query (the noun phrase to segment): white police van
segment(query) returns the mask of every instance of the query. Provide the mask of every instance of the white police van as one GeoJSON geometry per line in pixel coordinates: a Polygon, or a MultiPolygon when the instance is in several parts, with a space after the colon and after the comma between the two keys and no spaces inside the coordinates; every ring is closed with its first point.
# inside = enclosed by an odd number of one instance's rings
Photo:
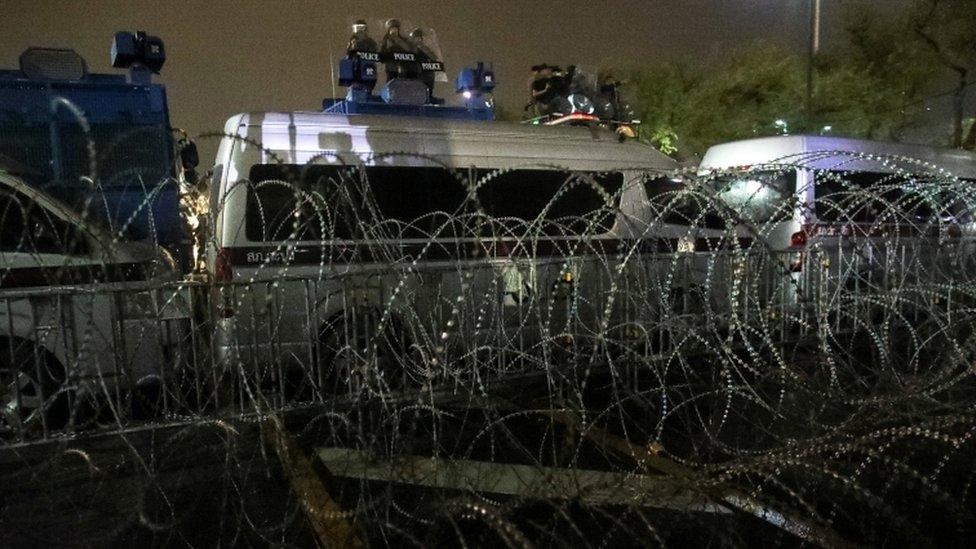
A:
{"type": "Polygon", "coordinates": [[[72,406],[79,396],[117,397],[143,387],[157,386],[181,360],[190,313],[182,294],[164,286],[180,277],[175,261],[163,248],[146,243],[118,241],[108,230],[85,218],[10,173],[0,170],[0,435],[22,436],[62,428],[72,417],[72,406]]]}
{"type": "MultiPolygon", "coordinates": [[[[710,180],[719,199],[741,215],[742,227],[748,227],[774,253],[779,254],[801,291],[827,282],[859,291],[885,289],[885,284],[946,277],[942,260],[962,257],[965,243],[971,241],[976,173],[976,153],[937,147],[820,136],[799,135],[758,138],[716,145],[707,150],[700,164],[699,175],[710,180]]],[[[794,293],[787,300],[791,301],[799,297],[794,293]]]]}
{"type": "Polygon", "coordinates": [[[938,182],[967,184],[976,180],[976,154],[967,151],[937,147],[831,137],[799,135],[758,138],[716,145],[708,149],[700,164],[700,174],[716,173],[719,197],[744,213],[756,225],[769,224],[769,239],[774,248],[783,249],[815,237],[839,235],[840,225],[845,224],[864,229],[872,225],[916,225],[928,223],[941,212],[930,212],[930,206],[952,207],[952,204],[919,204],[911,186],[919,182],[938,182]],[[913,214],[914,218],[883,218],[891,209],[859,199],[858,189],[885,197],[890,204],[913,214]]]}
{"type": "MultiPolygon", "coordinates": [[[[652,148],[635,142],[620,142],[614,132],[592,128],[547,127],[497,122],[477,122],[417,117],[265,112],[240,114],[228,119],[216,159],[211,196],[212,228],[208,264],[223,293],[218,305],[217,352],[227,367],[296,364],[332,365],[340,350],[329,348],[340,332],[347,341],[395,327],[396,338],[424,356],[418,359],[428,371],[439,363],[437,353],[450,353],[452,345],[474,349],[482,332],[524,351],[526,337],[547,338],[571,331],[566,323],[603,316],[620,261],[637,262],[648,236],[674,242],[689,229],[655,220],[644,187],[653,187],[663,173],[677,169],[675,162],[652,148]]],[[[635,304],[616,303],[612,311],[635,304]]]]}

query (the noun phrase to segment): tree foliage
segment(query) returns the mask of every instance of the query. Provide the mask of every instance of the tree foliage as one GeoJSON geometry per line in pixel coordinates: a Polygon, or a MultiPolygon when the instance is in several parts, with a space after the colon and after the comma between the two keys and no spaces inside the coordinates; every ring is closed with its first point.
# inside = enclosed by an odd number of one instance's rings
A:
{"type": "Polygon", "coordinates": [[[704,64],[685,62],[670,62],[634,71],[630,77],[632,97],[642,121],[639,134],[640,138],[679,158],[692,158],[713,143],[755,136],[770,135],[784,131],[783,124],[777,125],[777,121],[785,122],[788,129],[801,123],[804,87],[802,65],[800,59],[784,50],[773,46],[759,44],[729,55],[721,64],[704,64]]]}
{"type": "Polygon", "coordinates": [[[923,54],[919,44],[906,36],[905,27],[908,14],[904,12],[883,12],[871,9],[861,2],[847,3],[845,18],[846,44],[820,56],[817,61],[817,80],[814,118],[822,125],[830,125],[836,134],[874,139],[901,140],[925,112],[925,99],[931,88],[937,69],[930,64],[921,62],[923,54]]]}
{"type": "Polygon", "coordinates": [[[643,122],[639,137],[682,159],[700,155],[709,145],[725,141],[785,133],[826,133],[872,139],[901,140],[922,120],[931,97],[952,95],[955,103],[952,145],[976,147],[976,127],[964,123],[976,113],[964,111],[966,94],[976,83],[976,0],[916,0],[906,9],[900,10],[849,0],[844,13],[844,41],[816,57],[814,97],[808,111],[806,99],[806,55],[758,41],[713,61],[670,61],[632,71],[630,78],[632,96],[643,122]],[[945,93],[946,74],[960,77],[955,90],[945,93]]]}
{"type": "Polygon", "coordinates": [[[976,149],[976,128],[971,125],[964,137],[966,123],[964,118],[976,114],[976,106],[967,106],[967,100],[976,81],[976,3],[972,0],[915,0],[910,13],[908,26],[914,36],[922,45],[929,58],[922,61],[934,64],[949,72],[956,81],[952,94],[953,101],[952,146],[976,149]]]}

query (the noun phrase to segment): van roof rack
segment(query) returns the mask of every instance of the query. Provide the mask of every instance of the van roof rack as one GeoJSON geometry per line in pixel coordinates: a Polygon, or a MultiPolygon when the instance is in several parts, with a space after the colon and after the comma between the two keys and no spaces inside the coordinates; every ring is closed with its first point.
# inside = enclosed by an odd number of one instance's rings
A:
{"type": "Polygon", "coordinates": [[[460,106],[432,105],[404,105],[390,104],[377,100],[358,101],[346,99],[327,99],[323,100],[323,112],[334,114],[354,115],[359,114],[420,117],[443,119],[465,120],[480,121],[494,121],[494,112],[492,108],[475,108],[460,106]]]}

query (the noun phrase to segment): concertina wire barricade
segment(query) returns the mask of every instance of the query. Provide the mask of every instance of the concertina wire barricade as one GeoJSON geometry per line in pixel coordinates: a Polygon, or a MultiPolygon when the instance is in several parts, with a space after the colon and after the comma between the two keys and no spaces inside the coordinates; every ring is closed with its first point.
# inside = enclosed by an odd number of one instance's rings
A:
{"type": "MultiPolygon", "coordinates": [[[[973,386],[973,192],[971,183],[907,158],[884,158],[894,174],[864,183],[857,173],[812,169],[815,154],[741,172],[641,174],[610,190],[596,174],[567,171],[533,217],[492,215],[501,202],[486,191],[507,171],[442,169],[464,196],[456,208],[405,221],[385,217],[364,165],[344,165],[329,178],[310,180],[303,166],[278,178],[235,183],[248,196],[285,197],[276,203],[251,200],[258,233],[278,239],[225,281],[193,277],[148,285],[69,284],[3,291],[0,306],[31,329],[4,336],[3,505],[0,533],[11,545],[134,542],[261,545],[634,546],[698,543],[807,543],[824,546],[959,542],[972,534],[973,386]],[[824,187],[813,209],[832,226],[801,249],[790,248],[777,232],[783,220],[804,208],[789,193],[756,209],[731,207],[718,192],[728,177],[757,181],[807,171],[824,187]],[[671,180],[670,190],[649,196],[645,218],[625,237],[604,230],[629,215],[619,202],[627,186],[671,180]],[[584,198],[592,207],[577,215],[565,213],[584,198]]],[[[200,249],[219,244],[205,230],[223,203],[187,215],[201,228],[200,249]]]]}

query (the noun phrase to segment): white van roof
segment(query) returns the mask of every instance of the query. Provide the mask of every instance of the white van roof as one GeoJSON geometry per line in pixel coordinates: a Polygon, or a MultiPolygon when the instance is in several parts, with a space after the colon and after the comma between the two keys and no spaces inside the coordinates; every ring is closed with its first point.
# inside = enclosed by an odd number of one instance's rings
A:
{"type": "Polygon", "coordinates": [[[726,143],[709,147],[699,167],[704,170],[728,168],[770,163],[798,163],[815,169],[860,170],[886,173],[894,171],[898,168],[921,171],[941,169],[961,178],[976,178],[976,154],[958,149],[824,136],[810,136],[798,135],[759,138],[726,143]],[[880,162],[843,155],[820,154],[840,151],[877,156],[892,156],[905,157],[920,161],[923,165],[915,165],[899,162],[894,166],[880,162]]]}
{"type": "MultiPolygon", "coordinates": [[[[274,153],[285,163],[304,163],[319,157],[319,161],[327,162],[332,154],[351,155],[368,160],[374,154],[402,153],[430,158],[453,167],[473,166],[495,168],[548,164],[574,170],[605,171],[622,169],[675,170],[678,166],[675,161],[650,146],[633,141],[620,142],[612,131],[575,127],[546,127],[507,122],[485,122],[412,117],[331,114],[316,112],[254,112],[235,115],[229,119],[225,129],[226,133],[249,137],[274,153]]],[[[403,158],[406,163],[422,160],[403,158]]]]}

